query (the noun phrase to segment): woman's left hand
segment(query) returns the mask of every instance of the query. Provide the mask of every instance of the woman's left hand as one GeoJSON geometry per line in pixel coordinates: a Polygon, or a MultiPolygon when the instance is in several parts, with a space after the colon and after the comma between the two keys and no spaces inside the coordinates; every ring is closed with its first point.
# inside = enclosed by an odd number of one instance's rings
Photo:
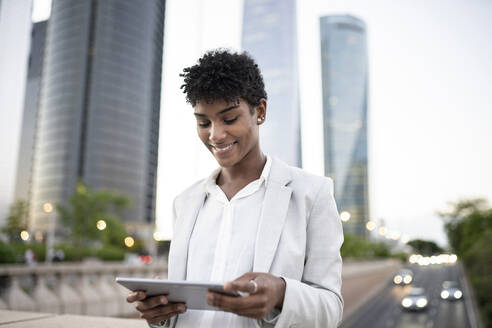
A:
{"type": "Polygon", "coordinates": [[[224,290],[229,291],[236,291],[249,293],[249,296],[236,297],[208,291],[207,295],[207,303],[224,311],[256,319],[262,319],[275,307],[282,309],[285,294],[286,284],[282,278],[266,273],[261,273],[249,272],[234,280],[224,284],[224,290]]]}

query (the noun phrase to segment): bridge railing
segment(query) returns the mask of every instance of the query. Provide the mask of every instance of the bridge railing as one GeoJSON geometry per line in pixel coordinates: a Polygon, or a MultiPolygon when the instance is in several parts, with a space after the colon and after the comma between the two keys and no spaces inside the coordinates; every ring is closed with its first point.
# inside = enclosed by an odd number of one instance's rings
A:
{"type": "Polygon", "coordinates": [[[126,297],[128,290],[115,282],[115,276],[127,276],[150,277],[159,276],[163,278],[167,278],[167,263],[159,263],[144,265],[130,265],[123,263],[89,263],[52,264],[48,265],[41,264],[33,266],[17,265],[6,265],[0,266],[0,309],[23,311],[31,311],[62,314],[78,314],[96,316],[131,317],[138,315],[133,305],[126,303],[126,297]]]}
{"type": "MultiPolygon", "coordinates": [[[[4,309],[16,311],[32,311],[42,313],[67,314],[79,314],[93,316],[128,317],[137,317],[138,315],[133,305],[126,303],[127,290],[115,282],[115,276],[155,277],[167,278],[167,264],[163,262],[146,265],[130,265],[122,263],[78,263],[29,266],[19,265],[0,266],[0,309],[4,309]]],[[[345,302],[344,318],[346,318],[382,288],[392,278],[392,274],[401,266],[401,262],[393,260],[384,260],[380,261],[345,261],[343,266],[342,281],[342,292],[345,302]]]]}

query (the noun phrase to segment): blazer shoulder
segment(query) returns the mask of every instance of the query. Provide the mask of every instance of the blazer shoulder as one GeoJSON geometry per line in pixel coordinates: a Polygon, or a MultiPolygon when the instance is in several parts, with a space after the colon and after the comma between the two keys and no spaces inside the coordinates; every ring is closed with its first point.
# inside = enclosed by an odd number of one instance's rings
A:
{"type": "Polygon", "coordinates": [[[206,180],[207,179],[202,179],[197,181],[188,187],[183,191],[176,196],[175,198],[175,202],[181,200],[181,199],[185,199],[201,193],[204,192],[205,188],[204,184],[206,180]]]}
{"type": "Polygon", "coordinates": [[[296,167],[290,167],[292,179],[291,185],[295,188],[296,187],[307,188],[312,191],[315,192],[319,191],[322,187],[328,188],[332,194],[333,192],[333,180],[329,177],[317,175],[296,167]]]}

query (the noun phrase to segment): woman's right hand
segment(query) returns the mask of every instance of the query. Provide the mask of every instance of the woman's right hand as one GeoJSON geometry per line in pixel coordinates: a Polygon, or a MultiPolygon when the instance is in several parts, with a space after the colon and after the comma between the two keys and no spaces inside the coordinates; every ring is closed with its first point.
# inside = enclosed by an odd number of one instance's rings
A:
{"type": "Polygon", "coordinates": [[[174,316],[186,311],[186,307],[184,303],[175,303],[169,304],[166,296],[162,295],[149,297],[147,299],[145,292],[141,291],[130,293],[127,297],[127,302],[132,303],[136,302],[136,309],[141,313],[140,317],[145,319],[149,324],[154,323],[159,323],[174,316]]]}

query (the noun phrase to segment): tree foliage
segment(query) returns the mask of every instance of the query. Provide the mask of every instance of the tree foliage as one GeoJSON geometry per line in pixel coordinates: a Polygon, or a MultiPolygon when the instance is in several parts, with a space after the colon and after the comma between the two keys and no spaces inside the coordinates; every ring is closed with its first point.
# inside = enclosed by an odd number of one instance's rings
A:
{"type": "Polygon", "coordinates": [[[407,245],[409,245],[414,251],[415,252],[426,256],[430,256],[436,254],[443,253],[444,251],[443,249],[434,242],[420,239],[416,239],[408,242],[407,245]]]}
{"type": "Polygon", "coordinates": [[[6,236],[10,243],[11,242],[21,241],[20,234],[21,230],[27,230],[28,222],[28,205],[26,201],[22,200],[17,200],[11,205],[9,210],[9,214],[6,220],[6,225],[2,229],[2,231],[6,236]]]}
{"type": "Polygon", "coordinates": [[[67,207],[58,205],[57,210],[60,215],[60,219],[68,231],[73,242],[77,245],[86,245],[93,241],[101,241],[103,244],[124,247],[123,241],[127,233],[124,226],[121,221],[115,214],[119,211],[129,207],[131,203],[129,198],[111,191],[103,190],[94,190],[79,182],[75,192],[71,198],[67,207]],[[97,222],[103,219],[106,223],[106,228],[101,231],[97,229],[97,222]]]}
{"type": "Polygon", "coordinates": [[[470,199],[451,204],[451,210],[439,213],[445,222],[445,228],[449,241],[450,245],[463,262],[475,291],[482,318],[486,327],[492,326],[492,210],[484,199],[470,199]]]}
{"type": "Polygon", "coordinates": [[[341,254],[343,258],[383,258],[391,256],[388,246],[382,242],[377,242],[368,240],[360,236],[352,234],[345,234],[344,238],[344,242],[341,248],[341,254]]]}

